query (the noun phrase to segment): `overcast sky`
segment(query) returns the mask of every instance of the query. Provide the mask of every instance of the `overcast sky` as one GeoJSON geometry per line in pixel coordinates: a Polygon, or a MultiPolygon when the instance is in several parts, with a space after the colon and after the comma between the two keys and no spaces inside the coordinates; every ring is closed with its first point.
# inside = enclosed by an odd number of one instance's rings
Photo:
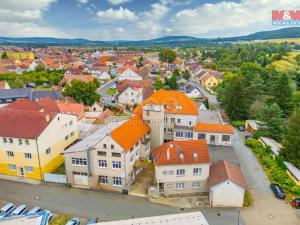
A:
{"type": "Polygon", "coordinates": [[[211,0],[207,1],[201,0],[0,0],[0,36],[13,37],[50,37],[73,38],[85,38],[93,40],[131,40],[150,39],[168,35],[189,35],[199,37],[222,37],[235,36],[247,34],[265,30],[278,29],[282,27],[275,27],[271,25],[271,11],[274,9],[300,9],[300,0],[257,0],[225,1],[211,0]]]}

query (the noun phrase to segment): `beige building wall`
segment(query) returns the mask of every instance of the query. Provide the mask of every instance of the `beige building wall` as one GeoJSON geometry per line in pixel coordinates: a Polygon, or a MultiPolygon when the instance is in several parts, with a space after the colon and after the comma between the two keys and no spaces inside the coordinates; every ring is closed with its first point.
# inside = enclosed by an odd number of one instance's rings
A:
{"type": "Polygon", "coordinates": [[[201,192],[208,192],[208,187],[207,182],[209,175],[209,170],[210,166],[207,162],[207,164],[185,164],[175,165],[155,166],[155,177],[158,187],[160,183],[163,183],[164,195],[168,195],[187,194],[201,192]],[[202,172],[201,175],[193,175],[193,168],[201,168],[202,172]],[[185,176],[177,176],[177,169],[185,169],[185,176]],[[176,189],[176,183],[184,183],[184,189],[176,189]],[[193,188],[192,185],[193,182],[200,182],[200,188],[193,188]]]}
{"type": "Polygon", "coordinates": [[[134,105],[135,104],[141,104],[143,100],[143,96],[142,89],[134,90],[130,87],[129,87],[121,93],[118,97],[118,102],[122,104],[134,105]]]}

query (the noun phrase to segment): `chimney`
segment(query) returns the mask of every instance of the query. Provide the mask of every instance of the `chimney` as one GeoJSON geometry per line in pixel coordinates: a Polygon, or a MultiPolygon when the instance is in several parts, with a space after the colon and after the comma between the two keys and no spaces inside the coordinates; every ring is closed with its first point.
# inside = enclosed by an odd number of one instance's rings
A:
{"type": "Polygon", "coordinates": [[[170,160],[170,149],[168,147],[167,152],[167,160],[170,160]]]}
{"type": "Polygon", "coordinates": [[[45,114],[45,118],[48,123],[50,120],[50,115],[49,114],[45,114]]]}

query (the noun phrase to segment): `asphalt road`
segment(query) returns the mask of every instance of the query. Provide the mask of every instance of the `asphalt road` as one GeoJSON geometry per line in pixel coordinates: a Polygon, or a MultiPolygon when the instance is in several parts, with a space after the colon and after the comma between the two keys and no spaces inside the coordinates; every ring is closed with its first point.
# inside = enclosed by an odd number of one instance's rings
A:
{"type": "MultiPolygon", "coordinates": [[[[0,180],[0,199],[18,204],[26,204],[31,207],[35,206],[39,206],[45,209],[49,209],[51,212],[88,218],[89,217],[98,217],[101,221],[105,221],[127,219],[137,217],[144,217],[180,213],[192,211],[187,209],[183,210],[177,208],[173,208],[152,203],[145,198],[142,198],[114,193],[98,191],[93,191],[86,189],[69,188],[63,185],[51,184],[32,185],[28,184],[4,180],[0,180]]],[[[197,210],[203,211],[203,213],[210,225],[230,225],[237,224],[238,212],[236,209],[222,209],[202,208],[197,210]]],[[[240,225],[243,225],[241,218],[240,225]]]]}
{"type": "Polygon", "coordinates": [[[108,105],[110,105],[113,98],[113,96],[111,95],[107,95],[106,92],[108,90],[114,86],[115,84],[115,80],[116,82],[118,78],[117,77],[114,79],[109,81],[103,85],[99,88],[97,89],[97,93],[100,94],[101,98],[104,99],[104,103],[108,105]]]}

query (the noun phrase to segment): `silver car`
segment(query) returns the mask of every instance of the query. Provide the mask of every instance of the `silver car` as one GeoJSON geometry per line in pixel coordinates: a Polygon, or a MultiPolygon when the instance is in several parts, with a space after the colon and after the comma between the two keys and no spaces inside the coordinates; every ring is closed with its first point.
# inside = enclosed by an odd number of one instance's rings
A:
{"type": "Polygon", "coordinates": [[[13,203],[7,203],[7,204],[3,206],[0,210],[0,219],[1,219],[10,215],[12,211],[14,211],[16,207],[13,203]]]}
{"type": "Polygon", "coordinates": [[[29,209],[28,206],[24,205],[19,205],[11,214],[10,216],[19,216],[23,215],[27,213],[29,209]]]}
{"type": "Polygon", "coordinates": [[[80,225],[80,221],[79,218],[73,217],[72,219],[68,221],[65,225],[80,225]]]}
{"type": "Polygon", "coordinates": [[[27,214],[29,215],[30,214],[34,214],[39,213],[43,211],[42,208],[35,206],[37,207],[32,208],[27,214]]]}

